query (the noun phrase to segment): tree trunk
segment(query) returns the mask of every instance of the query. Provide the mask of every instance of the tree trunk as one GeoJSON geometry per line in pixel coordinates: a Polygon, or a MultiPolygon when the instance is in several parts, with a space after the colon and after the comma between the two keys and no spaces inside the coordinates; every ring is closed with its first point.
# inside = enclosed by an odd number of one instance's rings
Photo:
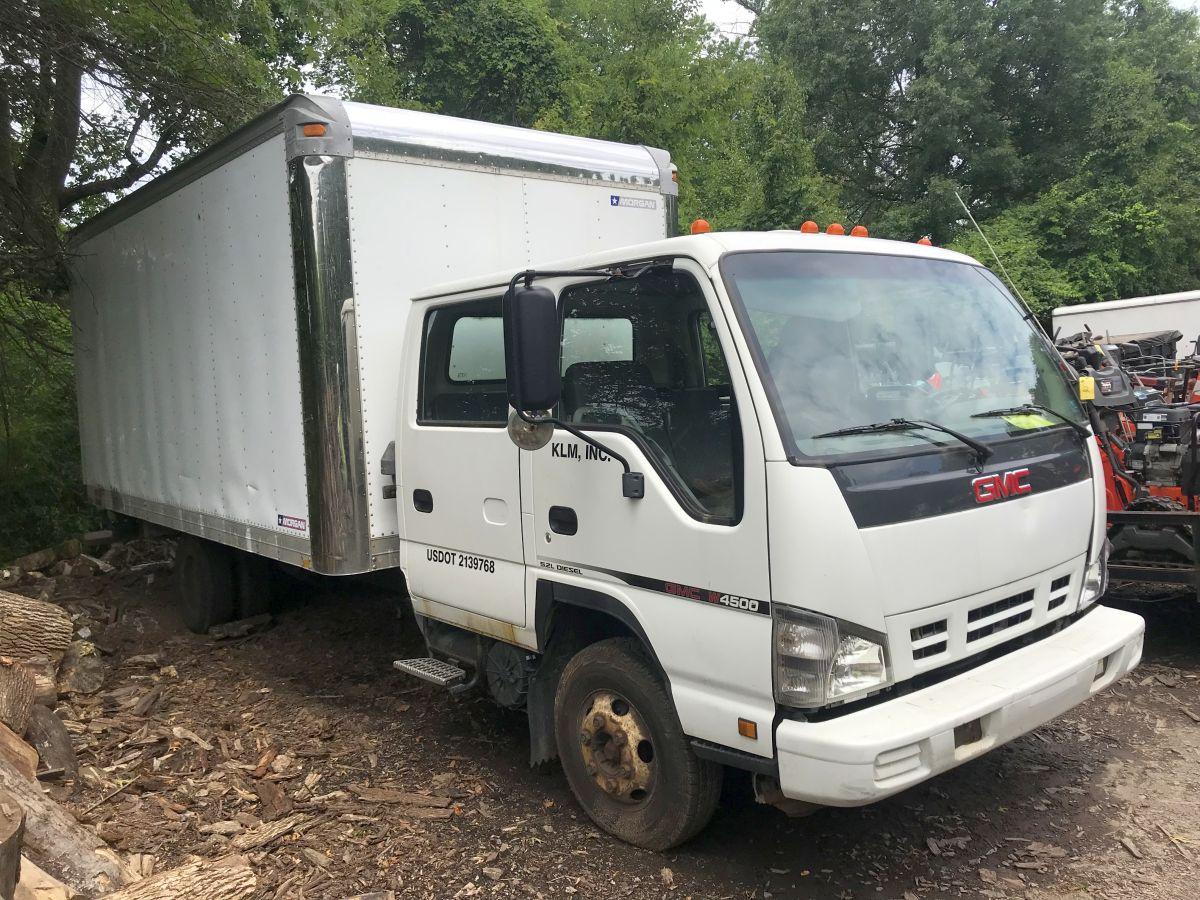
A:
{"type": "Polygon", "coordinates": [[[61,659],[71,641],[73,634],[73,622],[62,609],[52,604],[0,590],[0,654],[21,660],[40,655],[44,655],[56,660],[61,659]]]}
{"type": "Polygon", "coordinates": [[[26,736],[46,770],[62,770],[66,777],[73,778],[78,774],[78,764],[71,736],[64,723],[55,713],[43,706],[38,705],[33,708],[26,736]]]}
{"type": "Polygon", "coordinates": [[[26,818],[24,841],[27,854],[49,873],[87,897],[95,897],[122,886],[124,882],[122,870],[118,858],[97,836],[84,828],[62,808],[43,794],[39,783],[23,776],[7,760],[0,759],[0,788],[8,791],[24,809],[26,818]]]}
{"type": "Polygon", "coordinates": [[[257,891],[257,880],[244,856],[229,856],[213,862],[203,861],[192,863],[151,877],[107,896],[103,900],[249,900],[257,891]]]}
{"type": "Polygon", "coordinates": [[[13,900],[16,885],[20,877],[21,863],[21,845],[24,832],[24,813],[20,805],[13,796],[0,790],[0,900],[13,900]]]}
{"type": "Polygon", "coordinates": [[[8,657],[0,656],[0,722],[12,730],[18,738],[23,736],[27,728],[36,690],[35,677],[31,670],[8,657]]]}

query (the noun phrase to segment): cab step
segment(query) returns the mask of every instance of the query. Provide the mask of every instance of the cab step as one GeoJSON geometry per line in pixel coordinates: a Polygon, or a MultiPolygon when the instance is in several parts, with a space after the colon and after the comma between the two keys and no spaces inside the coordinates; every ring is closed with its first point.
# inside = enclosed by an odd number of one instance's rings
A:
{"type": "Polygon", "coordinates": [[[393,664],[395,669],[441,687],[448,687],[464,682],[467,675],[465,670],[449,662],[430,657],[399,660],[395,660],[393,664]]]}

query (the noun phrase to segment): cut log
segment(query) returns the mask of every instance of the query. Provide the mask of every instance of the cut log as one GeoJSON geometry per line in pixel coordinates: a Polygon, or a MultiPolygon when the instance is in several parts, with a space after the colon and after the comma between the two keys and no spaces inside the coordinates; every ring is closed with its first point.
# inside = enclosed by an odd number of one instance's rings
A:
{"type": "Polygon", "coordinates": [[[151,877],[107,896],[104,900],[248,900],[257,893],[257,879],[244,856],[228,856],[216,861],[198,861],[151,877]]]}
{"type": "Polygon", "coordinates": [[[34,703],[53,708],[57,701],[57,685],[59,662],[43,654],[21,661],[23,665],[33,673],[35,689],[34,696],[34,703]]]}
{"type": "Polygon", "coordinates": [[[0,722],[0,757],[4,758],[26,777],[33,779],[37,768],[38,756],[36,749],[17,736],[9,727],[0,722]]]}
{"type": "Polygon", "coordinates": [[[19,739],[25,733],[34,701],[36,686],[33,671],[9,657],[0,656],[0,722],[13,730],[19,739]]]}
{"type": "Polygon", "coordinates": [[[124,883],[123,872],[119,859],[97,836],[83,827],[61,807],[43,793],[39,784],[27,778],[5,760],[0,757],[0,789],[8,790],[25,811],[24,850],[44,869],[79,893],[92,897],[120,888],[124,883]]]}
{"type": "Polygon", "coordinates": [[[59,559],[56,549],[48,548],[31,553],[12,561],[11,565],[28,572],[47,568],[59,559]]]}
{"type": "Polygon", "coordinates": [[[0,900],[13,900],[21,869],[21,848],[24,831],[24,813],[21,806],[11,794],[0,791],[0,900]]]}
{"type": "Polygon", "coordinates": [[[0,654],[21,660],[40,655],[44,655],[56,660],[61,659],[72,639],[73,623],[64,611],[53,604],[0,590],[0,654]]]}
{"type": "Polygon", "coordinates": [[[89,695],[97,692],[103,687],[105,668],[95,645],[88,641],[77,640],[71,642],[63,659],[58,681],[58,693],[60,697],[68,697],[75,694],[89,695]]]}
{"type": "Polygon", "coordinates": [[[43,706],[38,705],[33,708],[26,737],[41,761],[43,770],[61,770],[67,778],[74,778],[78,773],[78,764],[71,736],[64,723],[54,712],[43,706]]]}
{"type": "Polygon", "coordinates": [[[26,856],[21,859],[21,877],[16,889],[15,900],[70,900],[78,896],[76,892],[41,869],[26,856]]]}

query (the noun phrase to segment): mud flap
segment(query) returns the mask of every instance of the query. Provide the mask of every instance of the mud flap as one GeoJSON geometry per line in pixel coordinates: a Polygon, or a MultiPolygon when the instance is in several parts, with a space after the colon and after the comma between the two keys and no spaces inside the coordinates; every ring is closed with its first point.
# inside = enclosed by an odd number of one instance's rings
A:
{"type": "Polygon", "coordinates": [[[526,705],[530,732],[530,767],[557,760],[558,756],[554,725],[554,703],[558,685],[566,664],[589,642],[578,634],[553,628],[547,651],[542,657],[531,679],[526,705]]]}

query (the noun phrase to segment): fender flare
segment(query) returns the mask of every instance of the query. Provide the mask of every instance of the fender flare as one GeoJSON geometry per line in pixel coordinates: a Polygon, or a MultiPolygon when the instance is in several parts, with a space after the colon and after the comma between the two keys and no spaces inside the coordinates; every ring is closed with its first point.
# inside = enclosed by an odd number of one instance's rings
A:
{"type": "Polygon", "coordinates": [[[531,680],[526,706],[530,733],[530,766],[557,759],[558,754],[554,732],[554,700],[561,674],[572,657],[590,642],[583,635],[570,633],[554,634],[555,609],[561,605],[590,610],[618,622],[638,639],[652,663],[665,680],[670,695],[670,682],[642,625],[625,604],[615,597],[597,590],[539,578],[536,585],[534,625],[538,651],[542,654],[542,660],[531,680]]]}

